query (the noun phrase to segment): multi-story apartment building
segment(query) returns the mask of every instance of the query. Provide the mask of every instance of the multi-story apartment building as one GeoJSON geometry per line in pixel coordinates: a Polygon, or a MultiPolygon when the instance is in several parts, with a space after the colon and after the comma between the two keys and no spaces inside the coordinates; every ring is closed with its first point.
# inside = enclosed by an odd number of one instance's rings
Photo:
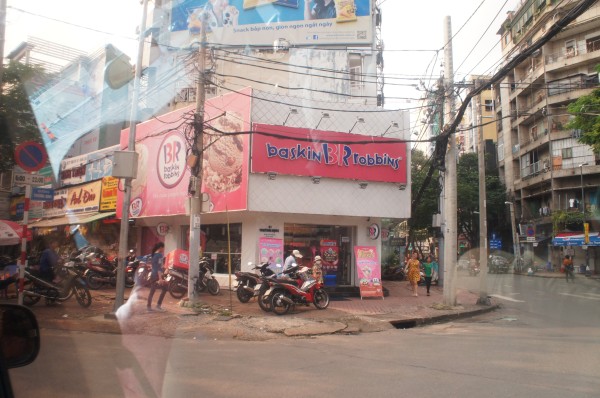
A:
{"type": "MultiPolygon", "coordinates": [[[[577,142],[581,132],[565,128],[570,116],[567,111],[567,105],[598,87],[598,73],[595,69],[600,62],[600,4],[595,4],[551,39],[538,51],[515,67],[503,80],[494,86],[498,135],[498,156],[500,175],[506,185],[510,200],[514,203],[515,216],[519,231],[521,252],[541,265],[560,265],[561,255],[575,254],[575,264],[588,264],[594,269],[597,247],[583,245],[583,239],[561,239],[561,231],[553,231],[553,212],[585,212],[591,231],[598,231],[598,203],[600,179],[600,159],[589,146],[577,142]]],[[[508,61],[545,35],[551,26],[573,7],[576,3],[550,0],[527,0],[521,2],[517,9],[508,15],[500,30],[503,58],[508,61]]],[[[583,227],[581,223],[570,227],[579,229],[580,236],[583,227]]]]}

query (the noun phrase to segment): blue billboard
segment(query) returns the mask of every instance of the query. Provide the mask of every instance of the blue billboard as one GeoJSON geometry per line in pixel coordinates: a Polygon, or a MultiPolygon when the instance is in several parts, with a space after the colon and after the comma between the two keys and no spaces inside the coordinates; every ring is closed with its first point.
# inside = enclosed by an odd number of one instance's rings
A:
{"type": "Polygon", "coordinates": [[[291,45],[360,44],[371,44],[373,39],[371,0],[174,0],[171,14],[170,31],[170,46],[185,47],[198,41],[204,22],[208,41],[215,44],[234,45],[255,45],[272,46],[275,40],[286,39],[291,45]]]}

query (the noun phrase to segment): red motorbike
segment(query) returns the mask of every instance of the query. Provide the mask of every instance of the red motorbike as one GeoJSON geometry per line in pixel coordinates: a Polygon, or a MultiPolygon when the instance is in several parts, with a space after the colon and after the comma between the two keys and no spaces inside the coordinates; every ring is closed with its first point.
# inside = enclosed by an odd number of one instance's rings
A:
{"type": "Polygon", "coordinates": [[[298,276],[304,281],[299,287],[294,281],[287,281],[280,279],[274,281],[271,294],[271,308],[274,313],[278,315],[284,315],[295,305],[300,304],[308,306],[312,303],[319,310],[325,309],[329,306],[330,299],[328,294],[321,283],[311,277],[309,268],[304,267],[298,272],[298,276]]]}

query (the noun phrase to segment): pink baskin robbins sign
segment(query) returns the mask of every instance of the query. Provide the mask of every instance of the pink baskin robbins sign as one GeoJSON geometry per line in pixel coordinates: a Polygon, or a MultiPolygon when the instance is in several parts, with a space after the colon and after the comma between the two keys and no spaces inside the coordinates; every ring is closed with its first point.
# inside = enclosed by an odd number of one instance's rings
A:
{"type": "MultiPolygon", "coordinates": [[[[137,178],[132,181],[132,194],[129,212],[131,217],[144,217],[166,215],[181,215],[189,213],[189,201],[188,186],[190,178],[190,170],[186,163],[189,154],[188,141],[185,133],[190,134],[195,106],[192,105],[137,125],[135,151],[139,154],[137,178]]],[[[205,102],[205,123],[202,191],[208,199],[206,211],[213,212],[247,209],[248,151],[248,139],[246,135],[234,135],[228,137],[226,133],[249,131],[250,124],[251,89],[245,89],[239,93],[232,93],[210,99],[205,102]]],[[[121,133],[121,148],[126,150],[128,143],[129,128],[121,133]]],[[[123,196],[121,181],[117,204],[117,214],[121,216],[123,196]]]]}
{"type": "Polygon", "coordinates": [[[406,143],[396,140],[380,137],[367,136],[345,133],[260,124],[253,124],[252,160],[251,171],[255,173],[268,172],[276,172],[282,174],[298,175],[399,183],[407,183],[406,143]]]}

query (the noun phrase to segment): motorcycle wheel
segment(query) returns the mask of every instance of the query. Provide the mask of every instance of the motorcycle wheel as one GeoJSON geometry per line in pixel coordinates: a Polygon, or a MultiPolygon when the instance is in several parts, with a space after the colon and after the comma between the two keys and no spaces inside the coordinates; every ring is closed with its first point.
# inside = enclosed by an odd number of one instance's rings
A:
{"type": "Polygon", "coordinates": [[[278,315],[285,315],[290,309],[292,305],[286,301],[282,300],[283,297],[286,297],[286,293],[283,291],[276,291],[272,293],[271,306],[273,312],[278,315]]]}
{"type": "Polygon", "coordinates": [[[72,290],[76,300],[81,307],[87,308],[91,305],[92,301],[92,297],[87,287],[81,285],[76,283],[72,290]]]}
{"type": "Polygon", "coordinates": [[[132,273],[128,273],[126,274],[125,283],[125,287],[130,288],[132,288],[135,284],[134,276],[132,273]]]}
{"type": "Polygon", "coordinates": [[[253,297],[253,293],[249,292],[245,289],[246,285],[244,284],[239,284],[237,288],[236,292],[238,300],[243,303],[247,303],[253,297]]]}
{"type": "Polygon", "coordinates": [[[184,296],[187,291],[187,289],[183,289],[178,283],[176,280],[171,280],[168,286],[168,290],[171,296],[176,299],[180,299],[184,296]]]}
{"type": "Polygon", "coordinates": [[[220,291],[220,286],[217,280],[212,278],[207,281],[207,287],[210,294],[214,295],[218,295],[220,291]]]}
{"type": "Polygon", "coordinates": [[[86,281],[89,288],[89,289],[96,290],[100,289],[102,286],[102,282],[97,274],[93,272],[91,272],[86,275],[86,281]]]}
{"type": "Polygon", "coordinates": [[[39,302],[41,298],[40,296],[24,295],[23,300],[23,304],[27,306],[32,306],[39,302]]]}
{"type": "Polygon", "coordinates": [[[270,295],[265,295],[266,289],[265,291],[261,291],[258,296],[257,299],[259,306],[263,311],[267,312],[271,312],[272,307],[271,306],[271,299],[270,295]]]}
{"type": "Polygon", "coordinates": [[[322,289],[317,289],[314,293],[313,299],[313,303],[316,308],[320,310],[326,309],[330,303],[330,299],[328,294],[326,290],[322,289]]]}

